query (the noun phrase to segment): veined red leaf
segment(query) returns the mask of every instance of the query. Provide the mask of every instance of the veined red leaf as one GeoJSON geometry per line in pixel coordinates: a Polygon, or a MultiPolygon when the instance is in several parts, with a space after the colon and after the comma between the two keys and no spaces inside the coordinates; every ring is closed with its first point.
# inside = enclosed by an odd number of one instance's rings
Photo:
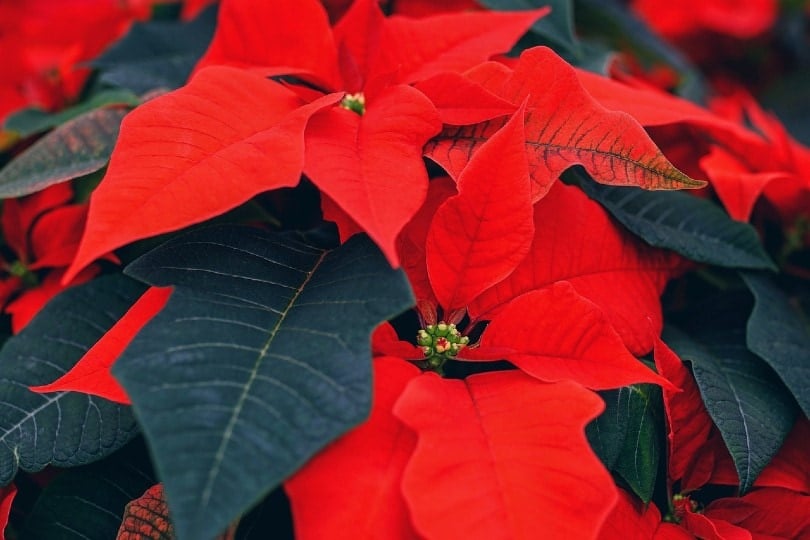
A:
{"type": "Polygon", "coordinates": [[[341,87],[337,51],[326,11],[318,0],[297,0],[293,2],[281,2],[261,0],[221,0],[216,31],[208,50],[194,68],[198,71],[207,66],[226,64],[241,67],[257,67],[265,75],[296,74],[313,75],[318,82],[327,84],[330,89],[337,89],[341,87]]]}
{"type": "Polygon", "coordinates": [[[175,230],[209,219],[236,207],[260,192],[298,184],[304,161],[304,129],[310,115],[340,100],[340,94],[328,95],[304,106],[296,95],[282,86],[250,72],[228,67],[211,67],[202,71],[185,87],[145,103],[126,117],[106,175],[92,195],[86,229],[76,257],[68,272],[68,277],[101,255],[136,240],[175,230]]]}
{"type": "Polygon", "coordinates": [[[417,441],[413,432],[392,414],[392,408],[408,382],[419,375],[419,369],[405,361],[392,357],[381,357],[374,360],[374,392],[371,416],[367,421],[328,446],[283,484],[290,499],[295,528],[296,538],[302,540],[376,538],[415,538],[401,489],[402,473],[417,441]]]}
{"type": "Polygon", "coordinates": [[[135,336],[165,305],[171,293],[171,288],[150,287],[113,327],[92,347],[84,355],[74,367],[57,380],[49,384],[30,388],[33,392],[44,393],[60,391],[77,391],[106,398],[121,403],[130,404],[129,398],[116,379],[111,376],[110,369],[115,361],[135,336]]]}
{"type": "Polygon", "coordinates": [[[524,107],[521,107],[501,130],[490,138],[473,157],[458,179],[459,194],[446,200],[436,211],[427,236],[426,253],[428,275],[437,299],[447,312],[465,306],[478,295],[510,274],[527,254],[531,245],[534,229],[528,166],[523,148],[524,132],[523,127],[524,107]]]}
{"type": "Polygon", "coordinates": [[[129,503],[126,507],[121,525],[115,540],[163,540],[174,538],[174,529],[169,518],[169,510],[164,496],[162,484],[157,484],[150,488],[140,497],[129,503]]]}
{"type": "Polygon", "coordinates": [[[690,501],[686,498],[682,507],[681,516],[681,525],[690,532],[702,540],[752,540],[751,533],[742,528],[738,527],[723,519],[713,519],[706,515],[694,511],[689,507],[690,501]]]}
{"type": "MultiPolygon", "coordinates": [[[[608,111],[589,96],[579,83],[573,68],[548,48],[536,47],[524,51],[511,76],[504,84],[500,95],[516,104],[528,98],[526,118],[526,148],[533,185],[533,200],[541,199],[564,170],[574,165],[582,165],[597,182],[613,185],[632,185],[650,189],[674,189],[703,187],[705,182],[693,180],[673,166],[656,146],[638,123],[627,113],[608,111]]],[[[426,147],[426,154],[456,177],[476,150],[504,124],[504,120],[493,120],[473,126],[448,127],[426,147]]]]}
{"type": "Polygon", "coordinates": [[[428,177],[421,157],[423,144],[440,129],[441,124],[435,109],[425,96],[413,88],[401,85],[386,88],[368,105],[364,115],[360,115],[339,107],[323,110],[312,117],[306,129],[306,174],[313,182],[348,214],[378,245],[392,264],[399,265],[394,243],[398,233],[417,211],[423,202],[427,191],[428,177]]]}
{"type": "Polygon", "coordinates": [[[570,282],[577,292],[600,307],[632,353],[640,357],[652,350],[654,337],[659,335],[663,324],[659,297],[668,279],[680,264],[678,257],[671,253],[646,246],[617,226],[604,209],[576,188],[557,183],[545,198],[537,203],[534,210],[535,236],[529,254],[513,273],[473,301],[469,307],[474,319],[492,319],[503,305],[523,293],[544,287],[562,279],[570,282]]]}
{"type": "Polygon", "coordinates": [[[719,499],[709,504],[705,511],[706,516],[712,519],[725,521],[749,531],[755,540],[785,540],[804,539],[810,537],[810,495],[777,488],[767,488],[753,491],[743,497],[719,499]]]}
{"type": "Polygon", "coordinates": [[[337,44],[341,72],[345,89],[350,92],[357,92],[363,90],[370,74],[370,67],[381,48],[380,40],[386,20],[377,0],[355,0],[347,12],[334,27],[334,39],[337,44]]]}
{"type": "Polygon", "coordinates": [[[5,529],[8,523],[11,507],[14,499],[17,493],[17,487],[13,483],[0,489],[0,540],[5,540],[5,529]]]}
{"type": "Polygon", "coordinates": [[[481,85],[460,74],[448,72],[439,74],[416,84],[415,87],[426,95],[436,107],[444,124],[460,125],[473,124],[512,114],[516,109],[515,105],[491,92],[481,85]]]}
{"type": "Polygon", "coordinates": [[[0,224],[2,225],[3,240],[17,255],[24,263],[31,263],[34,249],[30,245],[31,239],[29,235],[39,218],[49,211],[66,204],[73,198],[73,192],[69,184],[61,182],[25,197],[8,199],[3,202],[0,224]]]}
{"type": "Polygon", "coordinates": [[[531,26],[534,22],[551,11],[547,6],[534,10],[507,12],[471,12],[442,14],[416,19],[399,16],[389,17],[386,21],[379,55],[375,64],[375,72],[388,72],[392,68],[399,68],[398,82],[410,83],[429,78],[439,73],[448,71],[463,72],[496,54],[508,52],[517,41],[531,26]]]}
{"type": "Polygon", "coordinates": [[[427,538],[456,539],[483,538],[490,540],[536,539],[539,531],[547,538],[595,539],[602,524],[616,502],[617,490],[609,474],[590,448],[584,435],[584,426],[605,407],[595,394],[572,382],[542,383],[518,371],[476,374],[462,381],[442,379],[431,373],[412,379],[395,405],[394,414],[419,434],[416,449],[405,469],[402,487],[416,530],[427,538]]]}
{"type": "Polygon", "coordinates": [[[510,302],[488,325],[481,338],[481,347],[510,348],[515,350],[505,358],[533,377],[550,382],[571,380],[591,389],[603,389],[616,388],[636,383],[647,382],[674,389],[668,381],[651,370],[631,354],[599,308],[576,292],[571,284],[563,281],[543,289],[527,293],[510,302]]]}
{"type": "Polygon", "coordinates": [[[72,260],[80,243],[81,233],[87,216],[87,204],[73,204],[56,208],[41,215],[29,232],[31,248],[32,262],[30,269],[67,266],[72,260]]]}
{"type": "Polygon", "coordinates": [[[669,479],[680,480],[702,446],[707,442],[713,423],[705,408],[697,385],[691,373],[676,354],[661,339],[655,338],[654,359],[658,372],[682,391],[674,392],[668,388],[663,389],[663,398],[668,428],[668,467],[669,479]]]}

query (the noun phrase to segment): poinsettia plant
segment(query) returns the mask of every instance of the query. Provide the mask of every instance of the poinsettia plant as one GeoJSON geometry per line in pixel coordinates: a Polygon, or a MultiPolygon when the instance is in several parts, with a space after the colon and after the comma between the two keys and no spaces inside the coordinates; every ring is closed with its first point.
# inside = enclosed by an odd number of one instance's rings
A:
{"type": "Polygon", "coordinates": [[[40,0],[0,8],[0,40],[12,52],[0,80],[0,143],[2,349],[0,353],[0,520],[6,539],[137,539],[380,538],[789,539],[810,537],[810,329],[810,152],[796,113],[781,120],[764,105],[808,60],[787,53],[807,43],[808,6],[704,1],[684,13],[665,2],[479,0],[425,1],[68,1],[52,17],[40,0]],[[754,58],[781,59],[757,79],[739,67],[763,68],[754,58]],[[805,25],[787,36],[779,30],[791,20],[805,25]]]}

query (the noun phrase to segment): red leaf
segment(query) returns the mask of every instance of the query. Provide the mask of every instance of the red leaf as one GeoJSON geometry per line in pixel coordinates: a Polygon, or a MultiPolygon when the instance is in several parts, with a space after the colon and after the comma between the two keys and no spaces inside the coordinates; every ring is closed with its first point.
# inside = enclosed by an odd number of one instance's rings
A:
{"type": "Polygon", "coordinates": [[[523,293],[544,287],[560,280],[569,281],[580,294],[600,307],[632,353],[641,356],[652,350],[654,337],[660,334],[662,319],[659,296],[670,276],[680,263],[678,258],[669,252],[653,249],[641,243],[613,223],[604,209],[577,189],[557,183],[545,198],[535,205],[535,237],[529,254],[511,275],[471,302],[470,312],[473,319],[491,319],[504,304],[523,293]]]}
{"type": "Polygon", "coordinates": [[[145,492],[142,496],[126,505],[122,523],[117,534],[116,540],[161,540],[174,538],[174,530],[169,517],[169,510],[165,500],[162,484],[156,484],[145,492]]]}
{"type": "Polygon", "coordinates": [[[661,514],[657,507],[652,503],[646,506],[638,499],[623,489],[618,489],[619,495],[617,504],[607,518],[598,536],[599,540],[649,540],[653,537],[661,522],[661,514]]]}
{"type": "Polygon", "coordinates": [[[5,540],[5,529],[8,524],[12,503],[17,493],[17,488],[13,483],[4,487],[0,488],[0,540],[5,540]]]}
{"type": "Polygon", "coordinates": [[[418,347],[412,343],[401,340],[393,326],[387,322],[382,322],[375,330],[372,335],[372,354],[375,356],[392,356],[405,359],[422,359],[424,355],[418,347]]]}
{"type": "Polygon", "coordinates": [[[429,301],[436,305],[435,296],[428,277],[425,252],[428,233],[432,219],[438,208],[445,200],[457,193],[455,181],[446,176],[431,179],[429,184],[427,196],[422,206],[403,230],[397,239],[397,249],[403,269],[407,275],[416,299],[420,301],[429,301]]]}
{"type": "Polygon", "coordinates": [[[61,183],[49,187],[43,190],[25,197],[4,200],[2,210],[2,226],[3,238],[8,246],[12,248],[23,263],[30,263],[33,257],[32,250],[29,244],[29,233],[39,217],[48,211],[61,206],[70,201],[74,195],[69,183],[61,183]]]}
{"type": "Polygon", "coordinates": [[[522,106],[504,127],[490,138],[473,157],[458,179],[459,194],[446,200],[434,215],[427,237],[426,251],[428,275],[437,298],[446,311],[464,307],[482,292],[503,279],[511,273],[528,253],[534,231],[528,167],[523,147],[523,122],[524,110],[522,106]]]}
{"type": "Polygon", "coordinates": [[[106,175],[92,195],[87,225],[77,256],[68,272],[68,277],[101,255],[136,240],[175,230],[209,219],[235,207],[261,192],[298,184],[304,161],[304,127],[311,114],[339,100],[340,94],[329,95],[304,107],[293,92],[258,75],[228,67],[212,67],[202,71],[185,87],[145,103],[126,117],[106,175]]]}
{"type": "Polygon", "coordinates": [[[648,382],[672,388],[671,384],[648,368],[629,352],[600,309],[577,293],[571,284],[563,281],[543,289],[527,293],[510,302],[488,325],[481,338],[482,347],[500,347],[514,349],[505,358],[534,377],[551,382],[571,380],[591,389],[617,388],[635,383],[648,382]]]}
{"type": "Polygon", "coordinates": [[[681,515],[681,525],[690,532],[702,540],[752,540],[752,536],[749,532],[726,521],[721,519],[713,519],[703,514],[696,513],[688,506],[689,500],[685,499],[687,503],[683,508],[681,515]]]}
{"type": "Polygon", "coordinates": [[[491,92],[481,85],[459,74],[449,72],[440,74],[418,83],[414,86],[426,95],[435,105],[444,124],[462,125],[477,123],[512,114],[516,109],[514,105],[491,92]]]}
{"type": "Polygon", "coordinates": [[[340,65],[345,89],[350,92],[357,92],[362,90],[371,75],[370,66],[381,48],[380,42],[383,28],[386,22],[377,0],[356,0],[334,28],[335,41],[338,45],[340,65]]]}
{"type": "Polygon", "coordinates": [[[380,74],[398,68],[398,82],[410,83],[425,79],[446,71],[463,72],[496,54],[508,52],[517,41],[536,20],[550,12],[548,7],[533,10],[509,12],[473,12],[441,14],[418,19],[399,16],[393,16],[387,19],[384,29],[382,41],[374,70],[380,74]]]}
{"type": "Polygon", "coordinates": [[[700,160],[700,165],[710,179],[712,186],[731,217],[740,221],[748,221],[755,203],[768,185],[772,182],[781,179],[790,181],[790,175],[783,172],[770,172],[760,173],[752,172],[728,152],[717,146],[712,146],[711,152],[700,160]]]}
{"type": "Polygon", "coordinates": [[[29,265],[29,270],[52,267],[63,267],[69,265],[73,258],[79,245],[87,214],[87,205],[68,205],[60,207],[43,214],[36,222],[30,232],[31,252],[33,264],[29,265]]]}
{"type": "Polygon", "coordinates": [[[660,339],[655,340],[654,359],[658,373],[682,390],[678,393],[666,388],[662,391],[668,427],[668,465],[669,479],[680,481],[700,448],[705,445],[709,437],[713,423],[705,408],[697,385],[691,373],[676,354],[660,339]]]}
{"type": "Polygon", "coordinates": [[[517,371],[476,374],[464,380],[444,380],[433,374],[426,374],[411,381],[394,407],[394,414],[418,433],[416,449],[405,470],[402,488],[417,531],[426,537],[446,540],[475,538],[498,539],[537,539],[539,531],[546,538],[594,538],[616,501],[617,493],[611,477],[593,453],[584,435],[584,426],[603,409],[603,403],[595,394],[572,382],[549,384],[537,381],[517,371]]]}
{"type": "Polygon", "coordinates": [[[401,490],[402,473],[416,443],[415,435],[393,415],[392,408],[408,382],[419,375],[419,369],[399,358],[381,357],[374,360],[374,400],[370,418],[360,426],[328,446],[285,482],[284,488],[290,499],[297,539],[415,538],[415,533],[412,528],[401,490]]]}
{"type": "Polygon", "coordinates": [[[116,360],[140,330],[164,307],[171,293],[171,288],[150,287],[95,345],[89,349],[73,368],[57,380],[49,384],[30,388],[33,392],[44,393],[62,391],[77,391],[102,397],[116,402],[128,404],[130,400],[118,382],[110,373],[110,369],[116,360]]]}
{"type": "Polygon", "coordinates": [[[395,237],[417,211],[424,200],[427,189],[427,175],[421,156],[424,143],[440,129],[440,122],[434,107],[421,93],[407,86],[395,86],[387,88],[372,101],[362,115],[337,107],[322,111],[312,117],[306,131],[306,174],[313,182],[348,214],[377,244],[393,264],[399,264],[395,249],[395,237]]]}
{"type": "MultiPolygon", "coordinates": [[[[675,168],[664,156],[637,122],[626,113],[608,111],[591,98],[580,85],[573,68],[548,48],[537,47],[524,51],[511,76],[497,94],[517,104],[528,98],[526,118],[526,147],[533,184],[533,200],[541,199],[562,172],[573,165],[582,165],[597,182],[614,185],[634,185],[649,189],[673,189],[702,187],[706,182],[693,180],[675,168]]],[[[426,149],[427,155],[442,165],[455,178],[477,148],[503,125],[504,120],[493,120],[478,125],[459,128],[447,128],[426,149]]]]}
{"type": "Polygon", "coordinates": [[[713,520],[723,520],[751,532],[754,539],[771,540],[781,539],[788,540],[810,538],[810,495],[777,488],[757,489],[741,498],[727,498],[714,501],[705,510],[706,516],[713,520]]]}
{"type": "Polygon", "coordinates": [[[318,82],[327,84],[330,89],[340,88],[340,75],[338,71],[337,52],[326,12],[318,0],[297,0],[293,2],[280,2],[261,0],[221,0],[216,31],[208,50],[198,63],[196,71],[208,66],[226,64],[241,67],[259,67],[264,75],[296,74],[313,75],[318,82]]]}
{"type": "Polygon", "coordinates": [[[4,311],[12,316],[12,330],[14,334],[19,333],[53,297],[68,287],[88,282],[100,272],[100,267],[93,265],[84,269],[69,282],[65,283],[63,269],[54,270],[49,273],[38,286],[23,292],[5,307],[4,311]]]}

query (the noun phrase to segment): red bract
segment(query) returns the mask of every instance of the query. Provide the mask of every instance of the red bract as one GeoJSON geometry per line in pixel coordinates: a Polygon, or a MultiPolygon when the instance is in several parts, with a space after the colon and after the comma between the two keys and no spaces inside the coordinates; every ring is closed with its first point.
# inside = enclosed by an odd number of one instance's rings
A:
{"type": "Polygon", "coordinates": [[[67,204],[73,197],[72,189],[66,184],[58,184],[38,193],[19,199],[9,199],[4,202],[2,216],[3,237],[9,250],[6,254],[9,260],[1,262],[7,277],[3,281],[0,302],[12,316],[12,329],[16,333],[54,296],[68,285],[75,285],[88,281],[98,273],[99,267],[91,266],[68,282],[63,283],[64,270],[73,258],[78,247],[87,212],[87,205],[67,204]],[[12,300],[16,293],[20,294],[12,300]]]}
{"type": "Polygon", "coordinates": [[[425,374],[410,382],[394,407],[394,414],[418,434],[417,446],[404,471],[402,487],[416,530],[428,538],[452,538],[525,539],[536,538],[539,531],[550,537],[593,538],[616,500],[616,489],[610,476],[592,452],[583,433],[584,426],[604,407],[598,397],[574,383],[545,384],[514,371],[475,375],[463,381],[444,380],[433,374],[425,374]]]}
{"type": "Polygon", "coordinates": [[[496,53],[506,51],[545,10],[512,13],[439,15],[422,19],[385,18],[374,0],[359,1],[332,30],[322,6],[313,0],[299,2],[223,2],[214,41],[198,66],[198,73],[188,86],[144,105],[126,119],[106,177],[92,198],[89,221],[79,254],[68,272],[69,277],[102,253],[135,240],[194,224],[231,209],[259,192],[297,183],[302,171],[381,247],[392,263],[398,264],[394,244],[397,234],[423,203],[428,179],[421,158],[421,147],[442,127],[434,106],[422,93],[406,85],[448,71],[463,71],[496,53]],[[293,75],[311,83],[308,87],[291,80],[287,86],[218,64],[231,64],[268,75],[293,75]],[[121,214],[121,207],[139,208],[139,214],[121,214]],[[183,199],[183,211],[166,211],[183,199]],[[433,39],[440,31],[445,38],[441,43],[433,39]],[[306,138],[306,153],[300,145],[306,138]]]}
{"type": "Polygon", "coordinates": [[[696,33],[707,30],[740,38],[750,38],[771,28],[776,19],[778,4],[775,0],[713,0],[709,2],[692,0],[685,2],[674,3],[663,0],[634,0],[631,5],[656,31],[669,38],[683,38],[696,33]]]}

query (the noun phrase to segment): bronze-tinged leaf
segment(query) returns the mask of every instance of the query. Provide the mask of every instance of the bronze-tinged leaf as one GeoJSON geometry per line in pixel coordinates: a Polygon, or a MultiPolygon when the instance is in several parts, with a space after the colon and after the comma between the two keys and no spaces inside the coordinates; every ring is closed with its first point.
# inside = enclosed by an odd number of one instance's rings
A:
{"type": "Polygon", "coordinates": [[[157,484],[150,488],[139,498],[133,501],[126,506],[122,523],[115,540],[174,540],[175,536],[173,527],[169,519],[168,508],[164,497],[162,484],[157,484]]]}
{"type": "MultiPolygon", "coordinates": [[[[541,199],[562,172],[573,165],[582,165],[597,182],[613,185],[633,185],[648,189],[702,188],[706,183],[689,177],[674,167],[652,141],[638,122],[626,113],[607,110],[594,100],[581,86],[572,67],[548,48],[537,47],[524,51],[511,76],[503,84],[494,79],[489,90],[515,103],[519,103],[528,98],[526,117],[526,149],[531,173],[533,201],[541,199]]],[[[448,127],[425,148],[425,154],[441,165],[455,178],[480,146],[505,124],[506,119],[495,119],[470,126],[448,127]]]]}
{"type": "Polygon", "coordinates": [[[117,106],[97,109],[81,115],[67,122],[43,137],[18,156],[0,171],[0,198],[14,198],[34,193],[52,185],[70,180],[99,170],[107,164],[118,135],[120,123],[129,110],[128,107],[117,106]]]}

